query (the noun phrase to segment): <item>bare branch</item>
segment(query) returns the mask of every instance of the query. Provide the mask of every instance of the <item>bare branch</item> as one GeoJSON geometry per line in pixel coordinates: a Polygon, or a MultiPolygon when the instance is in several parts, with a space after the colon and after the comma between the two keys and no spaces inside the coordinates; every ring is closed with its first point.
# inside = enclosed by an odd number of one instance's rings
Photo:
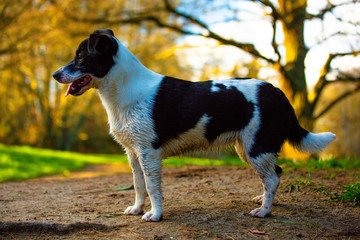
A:
{"type": "Polygon", "coordinates": [[[104,23],[109,25],[122,24],[140,24],[146,22],[150,22],[155,23],[158,27],[169,29],[182,34],[200,36],[216,40],[223,44],[233,46],[239,48],[255,57],[260,58],[265,60],[269,63],[274,64],[276,61],[263,55],[255,48],[254,44],[248,43],[243,43],[236,41],[232,39],[227,39],[219,35],[212,31],[205,23],[198,19],[192,16],[185,13],[179,11],[174,7],[170,3],[168,0],[164,0],[165,9],[159,9],[158,12],[164,11],[168,13],[172,14],[179,18],[181,18],[199,27],[203,30],[206,30],[199,33],[187,30],[183,26],[166,22],[159,17],[159,14],[153,13],[149,13],[146,11],[140,12],[131,17],[126,18],[114,19],[110,20],[106,17],[98,18],[93,18],[79,17],[75,15],[70,13],[65,14],[76,21],[88,22],[95,23],[104,23]]]}
{"type": "Polygon", "coordinates": [[[335,8],[347,5],[354,4],[358,2],[358,0],[352,0],[354,1],[345,2],[337,4],[332,4],[329,0],[328,2],[328,6],[323,9],[317,14],[307,14],[306,17],[309,20],[311,20],[315,18],[324,19],[325,14],[333,11],[335,8]]]}
{"type": "MultiPolygon", "coordinates": [[[[320,86],[324,84],[324,82],[330,82],[326,79],[326,75],[330,72],[331,68],[331,64],[334,59],[338,57],[351,56],[358,56],[356,55],[360,54],[360,51],[355,51],[351,52],[337,53],[329,54],[329,55],[327,60],[324,65],[318,82],[315,87],[315,88],[319,88],[320,86]]],[[[352,76],[348,75],[344,74],[346,73],[342,73],[342,76],[345,76],[345,78],[348,78],[352,76]]]]}
{"type": "Polygon", "coordinates": [[[322,116],[326,113],[334,106],[341,101],[347,97],[352,95],[360,91],[360,85],[357,86],[357,87],[346,92],[339,96],[326,107],[316,116],[312,119],[315,120],[316,120],[322,116]]]}
{"type": "Polygon", "coordinates": [[[327,78],[327,74],[330,72],[331,68],[331,64],[334,59],[338,57],[349,56],[354,56],[359,55],[360,51],[356,51],[352,52],[344,53],[329,54],[328,58],[321,71],[321,74],[318,81],[314,87],[315,97],[310,106],[312,110],[314,110],[320,98],[321,94],[327,84],[331,83],[340,82],[355,82],[360,80],[360,78],[359,77],[355,77],[344,73],[339,74],[339,75],[336,80],[329,81],[327,78]]]}
{"type": "Polygon", "coordinates": [[[282,17],[278,10],[271,1],[267,0],[255,0],[260,3],[266,7],[269,7],[271,10],[271,14],[270,14],[272,18],[271,21],[273,32],[271,45],[272,45],[274,51],[278,58],[276,61],[276,63],[280,63],[281,57],[281,55],[278,48],[278,45],[275,40],[276,38],[276,31],[277,27],[276,25],[278,20],[282,20],[282,17]]]}
{"type": "Polygon", "coordinates": [[[75,21],[85,22],[97,24],[97,23],[101,23],[109,25],[124,24],[134,24],[138,25],[145,22],[152,22],[156,24],[158,26],[163,28],[167,28],[183,34],[192,35],[201,35],[201,34],[185,30],[180,27],[182,26],[173,25],[162,22],[159,18],[154,16],[155,15],[142,15],[126,18],[125,18],[110,20],[105,17],[99,18],[95,18],[79,17],[70,13],[66,13],[66,15],[70,18],[75,21]]]}
{"type": "Polygon", "coordinates": [[[346,82],[352,83],[351,82],[355,83],[360,82],[360,78],[358,75],[358,77],[350,75],[346,73],[339,73],[339,75],[336,79],[332,81],[328,81],[328,83],[346,82]]]}
{"type": "Polygon", "coordinates": [[[348,56],[356,56],[360,54],[360,50],[358,51],[347,52],[341,53],[337,53],[331,54],[335,57],[339,57],[348,56]]]}
{"type": "MultiPolygon", "coordinates": [[[[216,40],[223,44],[230,45],[234,46],[243,50],[249,53],[254,56],[265,60],[270,63],[274,63],[276,62],[272,59],[266,57],[256,50],[255,46],[253,44],[247,43],[241,43],[237,41],[235,41],[231,39],[226,39],[224,38],[212,31],[210,29],[207,25],[198,19],[195,18],[190,15],[184,13],[179,11],[174,7],[170,4],[169,0],[164,0],[165,8],[166,6],[167,11],[176,15],[176,16],[184,18],[190,22],[202,28],[208,32],[208,34],[195,34],[201,36],[208,38],[211,38],[216,40]]],[[[177,29],[172,29],[175,30],[177,29]]]]}
{"type": "Polygon", "coordinates": [[[276,26],[277,22],[277,18],[274,17],[272,20],[272,25],[273,31],[272,42],[271,46],[272,45],[274,51],[278,57],[278,58],[277,62],[280,63],[281,57],[281,55],[279,51],[278,44],[276,42],[276,38],[277,24],[276,26]]]}
{"type": "Polygon", "coordinates": [[[320,98],[322,92],[325,87],[328,83],[326,76],[328,73],[329,72],[332,59],[334,58],[333,55],[329,55],[329,56],[321,72],[319,79],[314,87],[315,97],[313,101],[312,100],[311,105],[310,107],[312,111],[314,110],[320,98]]]}
{"type": "Polygon", "coordinates": [[[335,32],[327,36],[326,36],[322,39],[316,42],[313,46],[316,46],[321,44],[336,36],[351,36],[358,37],[359,34],[346,32],[342,31],[338,31],[336,32],[335,32]]]}
{"type": "Polygon", "coordinates": [[[282,18],[282,17],[279,13],[277,8],[273,5],[273,3],[268,0],[257,0],[257,2],[259,2],[265,6],[270,7],[272,11],[271,15],[272,15],[275,20],[283,19],[282,18]]]}
{"type": "Polygon", "coordinates": [[[180,17],[182,17],[194,24],[199,26],[209,31],[209,27],[204,23],[198,19],[195,18],[190,15],[184,13],[177,10],[176,9],[175,7],[171,6],[169,0],[164,0],[165,8],[168,12],[172,13],[180,17]]]}

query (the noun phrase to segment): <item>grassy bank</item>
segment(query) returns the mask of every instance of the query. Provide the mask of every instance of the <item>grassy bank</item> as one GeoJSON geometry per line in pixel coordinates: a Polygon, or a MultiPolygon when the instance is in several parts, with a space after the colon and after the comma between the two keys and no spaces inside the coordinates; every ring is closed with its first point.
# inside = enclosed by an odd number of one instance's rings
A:
{"type": "MultiPolygon", "coordinates": [[[[9,146],[0,144],[0,182],[3,182],[13,180],[23,180],[51,174],[65,173],[69,171],[81,170],[85,166],[91,164],[108,164],[122,162],[126,163],[128,158],[124,155],[87,154],[65,151],[61,151],[46,149],[35,148],[27,146],[9,146]]],[[[182,166],[187,164],[209,166],[234,165],[246,165],[242,161],[237,158],[233,158],[222,160],[204,159],[200,158],[182,157],[173,157],[165,160],[163,165],[172,166],[182,166]]]]}
{"type": "MultiPolygon", "coordinates": [[[[34,148],[27,146],[9,146],[0,144],[0,182],[15,180],[21,180],[33,178],[41,176],[61,173],[65,173],[71,171],[80,170],[85,166],[91,164],[108,164],[122,162],[126,163],[128,158],[124,155],[85,154],[73,152],[34,148]]],[[[289,160],[279,160],[278,164],[287,165],[292,168],[325,169],[360,169],[360,160],[340,159],[332,159],[325,161],[321,161],[313,159],[306,162],[296,162],[289,160]]],[[[172,157],[164,160],[164,166],[171,166],[196,165],[209,166],[222,166],[227,165],[246,166],[246,164],[236,157],[227,156],[220,160],[186,157],[172,157]]]]}
{"type": "Polygon", "coordinates": [[[47,175],[82,169],[85,165],[92,164],[104,164],[116,162],[127,162],[126,157],[121,155],[116,156],[108,155],[83,154],[72,152],[60,151],[45,149],[34,148],[26,146],[12,146],[0,145],[0,182],[3,182],[11,180],[22,180],[47,175]]]}

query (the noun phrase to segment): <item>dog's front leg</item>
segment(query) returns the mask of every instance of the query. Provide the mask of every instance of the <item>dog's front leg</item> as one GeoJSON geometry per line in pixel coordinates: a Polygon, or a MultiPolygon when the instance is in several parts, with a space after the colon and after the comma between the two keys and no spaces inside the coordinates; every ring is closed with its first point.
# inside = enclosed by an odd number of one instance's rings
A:
{"type": "Polygon", "coordinates": [[[127,151],[128,153],[128,159],[130,163],[132,169],[133,175],[134,187],[136,196],[135,197],[135,202],[133,206],[129,206],[125,211],[124,214],[135,215],[137,215],[143,213],[143,208],[145,203],[146,191],[145,181],[143,172],[138,158],[135,153],[134,153],[127,151]]]}
{"type": "Polygon", "coordinates": [[[149,150],[145,150],[142,154],[139,160],[140,160],[144,174],[146,187],[151,203],[151,210],[143,215],[142,219],[146,221],[159,221],[162,219],[163,211],[163,207],[162,203],[163,199],[161,184],[162,186],[162,162],[160,154],[158,151],[149,150]]]}

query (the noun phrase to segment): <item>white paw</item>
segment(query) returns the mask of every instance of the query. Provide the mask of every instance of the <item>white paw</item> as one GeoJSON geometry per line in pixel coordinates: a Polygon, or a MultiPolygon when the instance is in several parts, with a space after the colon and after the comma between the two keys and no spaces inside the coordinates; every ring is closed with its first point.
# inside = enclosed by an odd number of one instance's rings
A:
{"type": "Polygon", "coordinates": [[[145,213],[142,218],[143,220],[152,222],[156,222],[162,220],[162,214],[161,212],[151,211],[146,213],[145,213]]]}
{"type": "Polygon", "coordinates": [[[261,195],[254,197],[251,201],[258,204],[262,204],[264,195],[261,195]]]}
{"type": "Polygon", "coordinates": [[[253,217],[257,217],[262,218],[269,214],[271,211],[270,209],[261,207],[262,208],[257,208],[251,211],[250,213],[253,217]]]}
{"type": "Polygon", "coordinates": [[[139,214],[143,213],[143,205],[138,205],[140,206],[133,205],[135,206],[129,206],[124,212],[124,214],[133,215],[139,215],[139,214]]]}

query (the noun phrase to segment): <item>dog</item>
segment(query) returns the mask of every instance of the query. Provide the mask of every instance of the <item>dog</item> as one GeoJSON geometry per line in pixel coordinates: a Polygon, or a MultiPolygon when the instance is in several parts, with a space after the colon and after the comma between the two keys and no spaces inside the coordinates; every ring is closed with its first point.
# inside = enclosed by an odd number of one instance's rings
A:
{"type": "Polygon", "coordinates": [[[63,84],[69,84],[65,95],[79,96],[91,88],[96,89],[106,110],[110,127],[110,133],[124,148],[133,172],[135,192],[135,204],[127,208],[124,213],[134,215],[142,214],[146,195],[150,198],[152,208],[141,217],[146,221],[161,221],[163,214],[162,173],[162,159],[172,156],[194,151],[210,151],[233,145],[240,158],[252,166],[261,178],[264,191],[262,195],[255,197],[252,201],[262,205],[249,213],[255,217],[264,217],[270,213],[274,197],[280,181],[281,168],[274,163],[284,141],[289,141],[295,148],[303,152],[316,153],[323,150],[332,141],[336,138],[335,134],[328,132],[316,134],[309,132],[300,126],[292,107],[282,91],[267,82],[249,78],[193,82],[183,80],[158,74],[144,67],[132,53],[117,40],[112,30],[105,30],[97,30],[80,43],[73,60],[53,73],[53,78],[63,84]]]}

